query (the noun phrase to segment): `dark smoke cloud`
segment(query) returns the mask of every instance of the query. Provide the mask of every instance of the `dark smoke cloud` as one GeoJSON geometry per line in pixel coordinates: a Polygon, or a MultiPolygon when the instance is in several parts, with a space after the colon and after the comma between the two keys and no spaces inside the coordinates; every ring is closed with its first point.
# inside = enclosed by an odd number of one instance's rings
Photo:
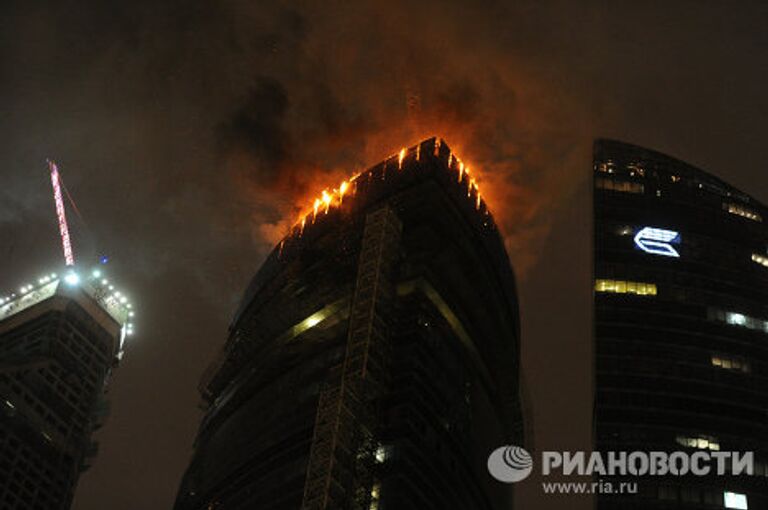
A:
{"type": "Polygon", "coordinates": [[[588,433],[588,366],[576,371],[573,359],[588,360],[588,313],[565,298],[572,295],[588,303],[588,198],[589,154],[593,136],[612,136],[655,147],[724,174],[733,183],[768,198],[768,182],[753,177],[767,157],[763,137],[768,98],[765,94],[768,8],[763,2],[678,2],[456,1],[281,2],[220,1],[46,2],[4,1],[0,25],[0,253],[7,271],[0,274],[0,286],[10,288],[60,262],[44,159],[56,159],[88,225],[77,229],[95,247],[81,255],[111,254],[110,272],[135,296],[139,309],[138,334],[113,384],[114,415],[101,434],[102,453],[83,481],[75,510],[169,508],[197,428],[195,381],[226,335],[226,324],[247,281],[308,198],[346,176],[428,136],[441,135],[479,175],[481,189],[505,235],[511,258],[522,278],[524,353],[535,372],[531,384],[539,393],[537,414],[546,446],[566,448],[588,433]],[[555,425],[566,419],[575,422],[565,431],[555,425]],[[583,412],[574,418],[574,401],[583,412]]]}
{"type": "MultiPolygon", "coordinates": [[[[589,145],[584,112],[536,72],[531,61],[496,47],[498,33],[474,29],[496,17],[512,17],[512,10],[501,5],[486,5],[483,12],[444,2],[425,2],[416,6],[391,2],[349,6],[335,3],[303,6],[300,11],[279,9],[269,20],[277,25],[275,33],[253,35],[250,25],[231,33],[238,46],[262,49],[248,54],[253,69],[242,76],[240,104],[217,129],[224,165],[254,205],[250,215],[254,238],[272,244],[282,236],[312,195],[355,171],[423,138],[437,134],[444,137],[468,164],[479,173],[481,186],[505,232],[519,272],[531,265],[536,248],[546,236],[550,206],[572,187],[589,145]],[[559,187],[547,186],[557,176],[559,187]]],[[[239,17],[256,15],[248,8],[239,17]]]]}
{"type": "Polygon", "coordinates": [[[254,164],[266,170],[260,177],[268,183],[276,180],[284,163],[288,158],[287,135],[281,125],[289,105],[285,92],[279,82],[266,78],[256,78],[254,87],[249,91],[247,102],[230,120],[219,127],[220,149],[224,154],[234,151],[245,151],[246,156],[254,160],[254,164]]]}

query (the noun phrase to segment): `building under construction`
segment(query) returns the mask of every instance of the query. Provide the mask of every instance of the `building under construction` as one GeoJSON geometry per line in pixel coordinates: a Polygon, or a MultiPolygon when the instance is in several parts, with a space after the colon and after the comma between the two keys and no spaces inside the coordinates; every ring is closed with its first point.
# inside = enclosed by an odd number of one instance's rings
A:
{"type": "Polygon", "coordinates": [[[505,444],[523,444],[519,380],[519,318],[514,276],[500,235],[470,172],[441,140],[433,138],[411,147],[322,194],[268,258],[249,285],[220,356],[203,377],[200,388],[206,412],[197,437],[193,459],[183,479],[175,506],[176,510],[303,509],[425,510],[430,509],[510,509],[509,487],[492,479],[485,468],[489,452],[505,444]]]}
{"type": "Polygon", "coordinates": [[[84,276],[71,268],[62,276],[54,274],[47,275],[7,296],[0,297],[0,508],[7,510],[65,510],[70,507],[80,472],[87,468],[96,451],[96,445],[91,438],[93,431],[102,425],[109,409],[104,394],[109,376],[121,357],[125,337],[132,332],[132,304],[97,271],[84,276]]]}

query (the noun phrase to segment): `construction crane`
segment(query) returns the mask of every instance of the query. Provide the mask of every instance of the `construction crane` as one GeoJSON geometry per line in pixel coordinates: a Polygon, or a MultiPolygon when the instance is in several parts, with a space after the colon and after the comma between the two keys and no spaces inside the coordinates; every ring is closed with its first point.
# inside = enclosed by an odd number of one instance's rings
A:
{"type": "Polygon", "coordinates": [[[63,185],[56,163],[48,159],[48,162],[53,190],[57,216],[65,261],[67,266],[74,266],[75,262],[66,216],[62,193],[63,185]]]}

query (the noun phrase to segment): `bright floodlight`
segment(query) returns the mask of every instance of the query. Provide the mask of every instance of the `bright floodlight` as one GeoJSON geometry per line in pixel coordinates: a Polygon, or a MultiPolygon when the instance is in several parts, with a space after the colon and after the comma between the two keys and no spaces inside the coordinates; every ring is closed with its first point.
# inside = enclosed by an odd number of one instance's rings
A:
{"type": "Polygon", "coordinates": [[[80,278],[78,274],[74,272],[69,272],[64,278],[65,282],[70,285],[74,286],[78,284],[80,282],[80,278]]]}

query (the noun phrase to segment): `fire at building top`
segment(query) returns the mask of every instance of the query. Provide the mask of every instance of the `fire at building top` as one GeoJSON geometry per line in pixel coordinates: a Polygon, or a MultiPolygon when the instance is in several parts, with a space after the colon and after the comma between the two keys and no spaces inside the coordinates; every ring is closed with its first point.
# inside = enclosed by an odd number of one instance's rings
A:
{"type": "MultiPolygon", "coordinates": [[[[405,147],[379,164],[362,172],[356,173],[333,189],[325,188],[301,214],[293,226],[288,237],[301,237],[308,226],[314,224],[321,215],[327,215],[333,209],[342,209],[349,204],[350,198],[360,194],[364,181],[381,180],[390,180],[399,174],[418,171],[426,160],[441,161],[444,171],[455,174],[455,183],[464,188],[467,197],[477,210],[490,217],[490,214],[481,195],[477,181],[471,174],[470,168],[462,162],[460,158],[453,153],[448,145],[440,137],[433,137],[411,147],[405,147]]],[[[280,247],[286,242],[285,238],[280,247]]]]}

